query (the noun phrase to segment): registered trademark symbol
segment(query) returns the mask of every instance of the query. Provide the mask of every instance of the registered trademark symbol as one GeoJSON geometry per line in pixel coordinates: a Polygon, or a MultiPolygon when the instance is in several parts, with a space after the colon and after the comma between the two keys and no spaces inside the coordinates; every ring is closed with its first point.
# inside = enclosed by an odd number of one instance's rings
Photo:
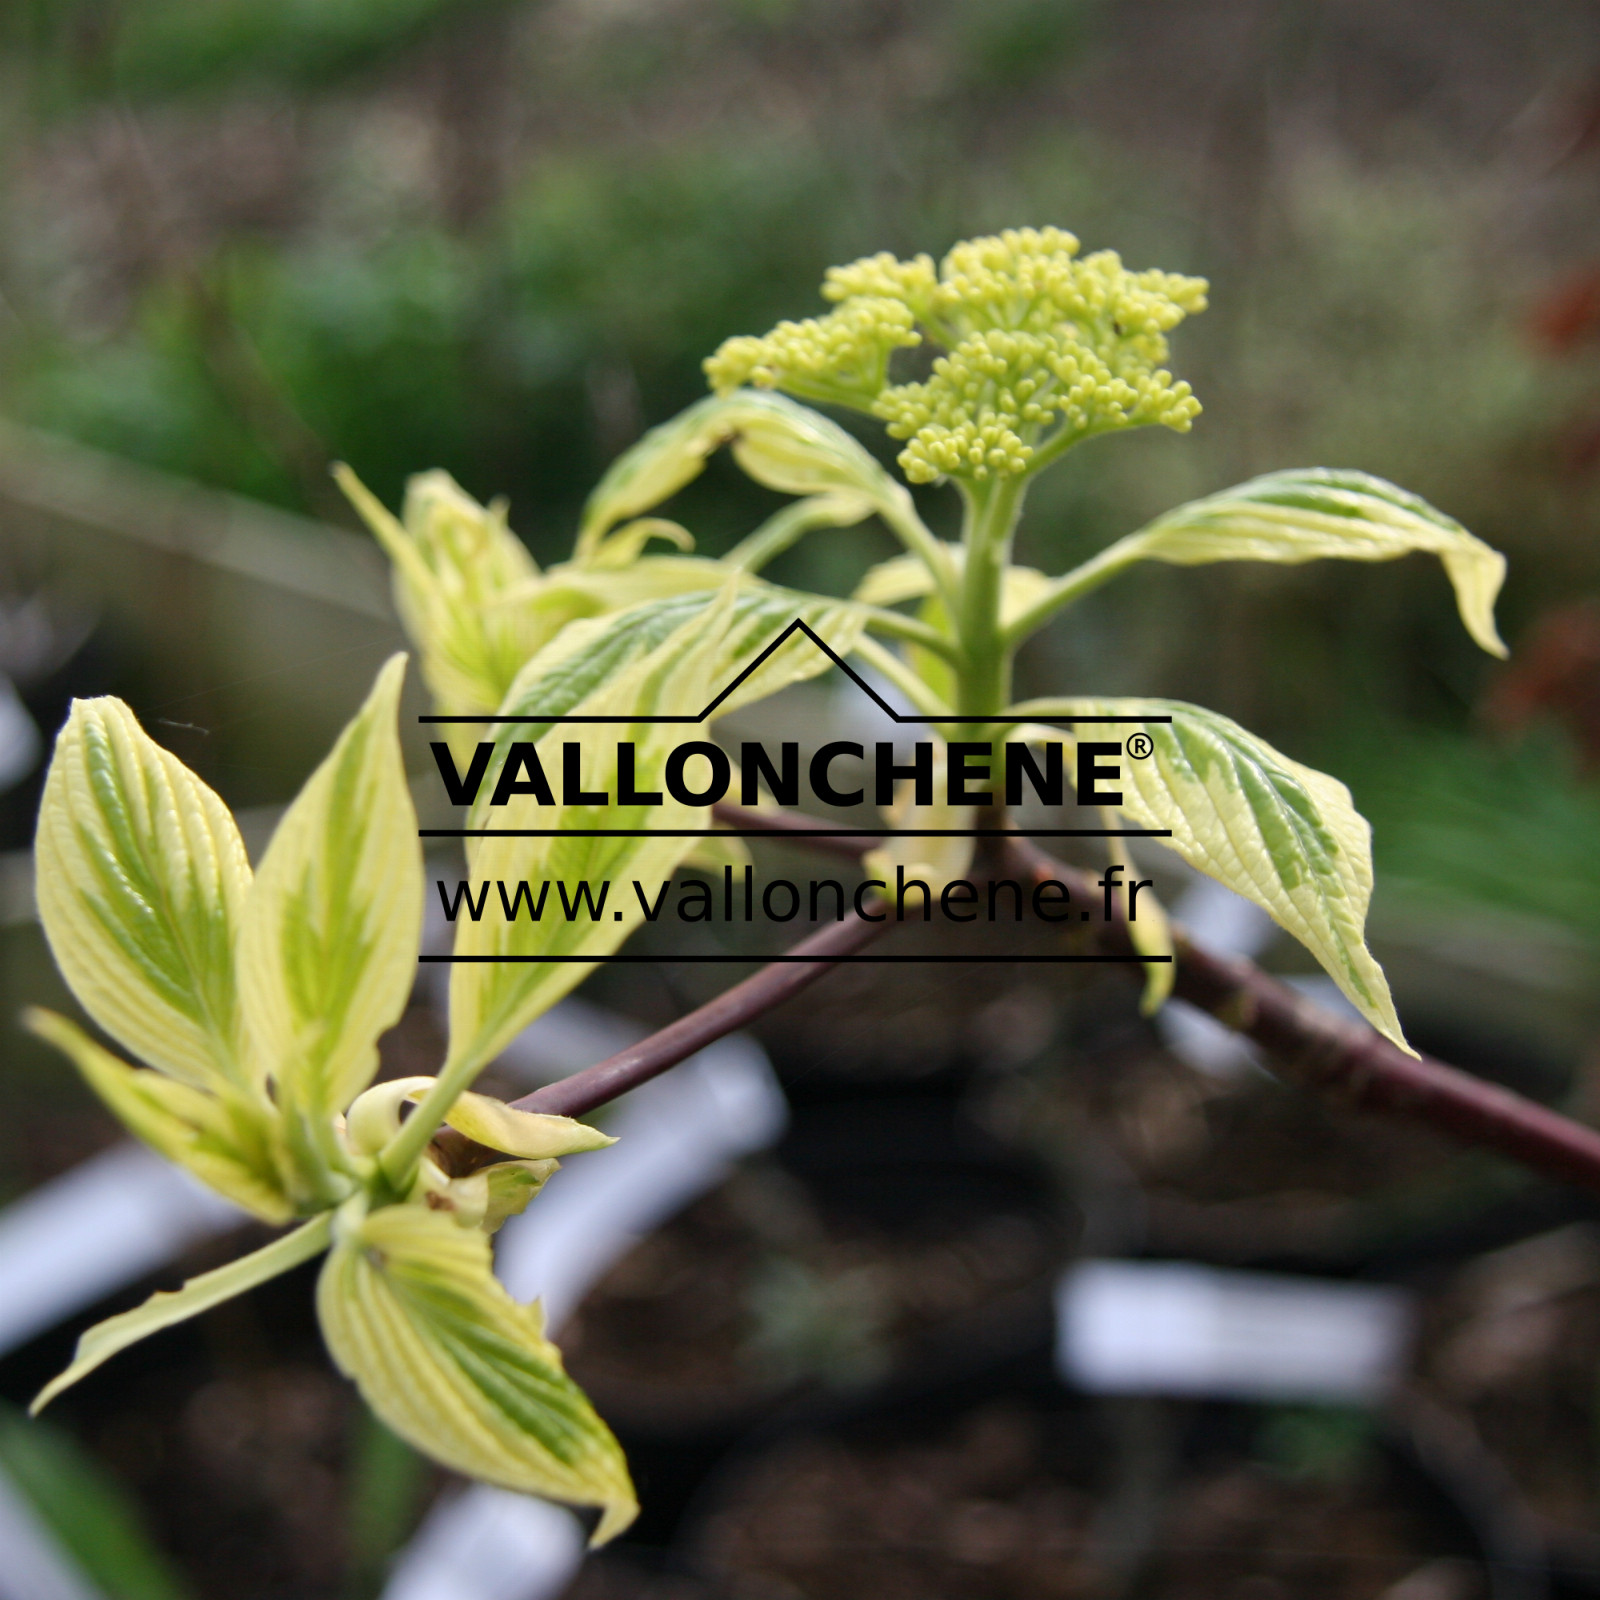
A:
{"type": "Polygon", "coordinates": [[[1136,759],[1146,759],[1153,753],[1153,741],[1148,734],[1141,732],[1130,736],[1126,743],[1127,754],[1136,759]]]}

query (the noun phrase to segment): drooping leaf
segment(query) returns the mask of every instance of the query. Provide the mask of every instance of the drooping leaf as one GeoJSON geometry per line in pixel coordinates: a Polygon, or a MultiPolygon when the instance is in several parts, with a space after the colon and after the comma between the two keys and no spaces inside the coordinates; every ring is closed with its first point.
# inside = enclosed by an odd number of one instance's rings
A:
{"type": "MultiPolygon", "coordinates": [[[[1145,961],[1145,987],[1141,1002],[1141,1013],[1147,1016],[1153,1015],[1170,996],[1177,975],[1170,927],[1164,908],[1153,892],[1153,886],[1141,887],[1133,906],[1134,913],[1126,922],[1129,938],[1141,956],[1159,958],[1145,961]]],[[[1123,868],[1125,884],[1139,882],[1128,841],[1118,836],[1106,840],[1109,859],[1123,868]]],[[[1117,826],[1116,812],[1105,808],[1102,818],[1108,828],[1117,826]]]]}
{"type": "Polygon", "coordinates": [[[873,508],[856,495],[835,493],[816,495],[792,502],[781,508],[736,545],[723,559],[726,564],[753,573],[759,570],[809,532],[824,528],[843,528],[853,526],[869,515],[873,508]]]}
{"type": "Polygon", "coordinates": [[[213,1189],[262,1220],[275,1223],[287,1220],[293,1211],[274,1163],[270,1108],[224,1085],[216,1095],[153,1070],[132,1067],[102,1048],[67,1019],[34,1007],[24,1015],[29,1029],[70,1057],[92,1089],[130,1131],[171,1161],[187,1169],[213,1189]]]}
{"type": "Polygon", "coordinates": [[[595,566],[600,570],[622,570],[637,562],[650,541],[658,538],[685,553],[694,549],[694,537],[679,524],[663,518],[643,516],[615,530],[607,537],[597,555],[595,566]]]}
{"type": "MultiPolygon", "coordinates": [[[[623,566],[584,567],[571,563],[557,565],[537,581],[510,592],[501,604],[526,608],[539,617],[540,650],[556,639],[564,628],[581,620],[600,617],[674,595],[713,595],[728,581],[728,568],[720,562],[693,556],[644,555],[623,566]]],[[[492,703],[475,708],[485,714],[497,710],[510,686],[492,703]]],[[[536,653],[530,652],[523,665],[536,653]]]]}
{"type": "Polygon", "coordinates": [[[593,1542],[602,1543],[626,1527],[638,1510],[625,1460],[613,1436],[563,1369],[559,1351],[545,1339],[538,1309],[517,1304],[491,1274],[489,1240],[422,1206],[389,1206],[346,1225],[325,1266],[318,1286],[318,1309],[328,1346],[338,1367],[354,1380],[374,1412],[403,1439],[453,1469],[502,1487],[603,1510],[593,1542]]]}
{"type": "Polygon", "coordinates": [[[1066,586],[1090,570],[1111,572],[1136,560],[1158,560],[1182,566],[1234,560],[1299,563],[1322,558],[1383,562],[1417,550],[1438,555],[1453,585],[1463,625],[1483,650],[1501,657],[1507,653],[1495,627],[1494,607],[1505,573],[1505,558],[1420,497],[1372,475],[1354,470],[1312,468],[1277,471],[1171,510],[1142,530],[1117,542],[1061,583],[1066,586]]]}
{"type": "Polygon", "coordinates": [[[316,1256],[328,1245],[332,1230],[333,1213],[324,1213],[268,1245],[229,1264],[189,1280],[177,1291],[159,1292],[137,1308],[104,1321],[81,1335],[72,1364],[40,1392],[29,1409],[35,1414],[59,1394],[125,1348],[154,1333],[195,1316],[316,1256]]]}
{"type": "MultiPolygon", "coordinates": [[[[1125,743],[1141,732],[1151,740],[1152,754],[1142,759],[1125,755],[1120,762],[1120,811],[1143,827],[1172,829],[1164,842],[1192,866],[1259,905],[1312,952],[1359,1011],[1382,1033],[1408,1052],[1383,971],[1365,946],[1365,923],[1372,887],[1370,829],[1354,808],[1343,783],[1289,759],[1220,714],[1177,701],[1119,699],[1033,700],[1011,708],[1021,722],[1032,716],[1170,716],[1172,721],[1117,725],[1116,734],[1125,743]]],[[[1072,738],[1052,729],[1051,737],[1072,738]]]]}
{"type": "Polygon", "coordinates": [[[374,1075],[377,1039],[401,1014],[414,982],[421,925],[423,881],[416,821],[402,763],[396,718],[405,660],[397,655],[385,665],[368,700],[285,814],[267,850],[245,909],[240,941],[241,996],[252,1039],[275,1075],[280,1104],[300,1107],[323,1120],[344,1108],[374,1075]]]}
{"type": "Polygon", "coordinates": [[[842,511],[847,496],[862,514],[906,500],[906,492],[852,437],[824,416],[779,394],[743,388],[729,395],[708,397],[651,431],[612,464],[586,503],[574,559],[580,566],[592,563],[609,529],[659,505],[699,475],[707,458],[720,446],[729,442],[741,467],[764,486],[793,495],[831,494],[842,511]]]}
{"type": "Polygon", "coordinates": [[[141,1059],[192,1085],[245,1087],[255,1080],[244,1058],[234,970],[235,936],[251,877],[234,819],[220,799],[176,758],[150,740],[121,700],[77,700],[58,739],[41,803],[36,841],[36,890],[40,916],[54,956],[74,994],[95,1021],[141,1059]]]}

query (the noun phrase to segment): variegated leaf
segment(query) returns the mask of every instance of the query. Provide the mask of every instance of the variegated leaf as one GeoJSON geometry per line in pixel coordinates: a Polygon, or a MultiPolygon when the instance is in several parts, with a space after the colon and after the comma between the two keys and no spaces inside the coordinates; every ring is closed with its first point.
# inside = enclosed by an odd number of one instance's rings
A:
{"type": "Polygon", "coordinates": [[[121,700],[77,700],[56,744],[42,799],[36,841],[36,891],[40,916],[54,956],[75,996],[95,1021],[141,1059],[192,1085],[248,1087],[258,1080],[244,1060],[234,963],[235,936],[251,875],[238,830],[223,802],[176,758],[150,740],[121,700]]]}
{"type": "Polygon", "coordinates": [[[586,504],[574,558],[579,565],[592,564],[609,529],[656,507],[699,475],[709,455],[729,442],[741,467],[764,486],[794,495],[832,494],[843,511],[847,496],[860,516],[872,509],[910,503],[905,491],[849,434],[819,413],[772,392],[744,389],[728,395],[708,397],[648,433],[613,463],[586,504]]]}
{"type": "Polygon", "coordinates": [[[507,596],[539,584],[538,565],[507,525],[504,504],[482,507],[440,470],[416,475],[408,483],[402,521],[389,512],[345,465],[335,469],[339,483],[393,562],[395,601],[406,630],[420,651],[423,676],[440,709],[452,715],[493,709],[525,661],[560,628],[561,622],[529,607],[503,604],[507,596]]]}
{"type": "MultiPolygon", "coordinates": [[[[632,880],[654,883],[669,878],[706,823],[709,808],[683,804],[664,789],[662,775],[667,756],[677,743],[707,737],[704,725],[637,721],[560,724],[535,745],[542,769],[555,775],[559,793],[566,745],[576,746],[584,789],[612,797],[606,804],[544,805],[527,793],[475,811],[485,825],[512,832],[527,829],[544,836],[499,836],[476,840],[469,868],[478,882],[551,886],[539,921],[523,905],[511,921],[494,905],[477,920],[458,920],[451,983],[450,1049],[445,1073],[469,1073],[485,1065],[526,1024],[578,983],[596,960],[616,949],[644,918],[632,880]],[[619,792],[618,745],[632,746],[635,789],[662,794],[659,804],[612,804],[619,792]]],[[[722,658],[735,597],[729,592],[710,608],[698,607],[649,652],[617,672],[601,669],[594,651],[569,658],[566,683],[585,685],[566,703],[593,716],[697,715],[709,701],[713,669],[722,658]]],[[[625,661],[633,652],[619,639],[596,635],[625,661]]],[[[514,731],[532,743],[541,730],[524,726],[514,731]]],[[[541,694],[534,702],[542,714],[556,710],[541,694]]]]}
{"type": "Polygon", "coordinates": [[[284,816],[267,850],[245,909],[240,945],[241,995],[253,1042],[274,1073],[280,1105],[299,1107],[323,1120],[345,1107],[373,1076],[378,1036],[400,1017],[414,982],[422,912],[422,869],[416,822],[402,762],[396,720],[405,662],[397,655],[385,665],[368,700],[284,816]]]}
{"type": "Polygon", "coordinates": [[[625,1461],[615,1439],[564,1371],[559,1351],[545,1339],[538,1309],[517,1304],[491,1274],[489,1240],[422,1206],[390,1206],[342,1226],[319,1281],[317,1309],[334,1362],[356,1383],[373,1411],[403,1439],[452,1469],[506,1488],[603,1510],[593,1543],[611,1539],[634,1519],[637,1504],[625,1461]]]}
{"type": "Polygon", "coordinates": [[[1245,560],[1294,564],[1319,559],[1385,561],[1416,551],[1438,555],[1453,586],[1463,624],[1482,649],[1500,657],[1507,653],[1495,626],[1494,607],[1505,573],[1505,558],[1424,499],[1372,475],[1355,470],[1312,468],[1278,471],[1170,510],[1143,530],[1118,541],[1081,568],[1057,581],[1059,590],[1075,594],[1137,560],[1157,560],[1180,565],[1245,560]]]}
{"type": "Polygon", "coordinates": [[[25,1023],[35,1034],[66,1053],[101,1100],[133,1134],[228,1199],[266,1222],[286,1222],[293,1213],[274,1160],[274,1112],[262,1101],[223,1084],[215,1094],[156,1071],[133,1067],[105,1050],[65,1018],[35,1007],[25,1014],[25,1023]]]}
{"type": "MultiPolygon", "coordinates": [[[[505,716],[550,717],[568,715],[678,631],[714,614],[721,601],[717,595],[698,593],[657,600],[618,613],[573,624],[524,668],[499,711],[505,716]]],[[[865,613],[847,602],[804,595],[745,578],[739,581],[715,657],[708,663],[708,690],[701,704],[682,708],[698,712],[725,689],[796,619],[804,621],[842,657],[854,649],[865,628],[865,613]]],[[[828,669],[830,661],[806,638],[796,632],[716,707],[716,716],[724,715],[828,669]]],[[[482,788],[468,821],[473,828],[486,826],[494,775],[499,773],[512,743],[543,739],[552,723],[501,724],[496,733],[489,780],[482,788]]],[[[678,738],[701,737],[681,728],[678,738]]]]}
{"type": "Polygon", "coordinates": [[[1033,700],[1012,708],[1020,723],[1031,717],[1171,717],[1171,722],[1122,723],[1116,730],[1123,743],[1142,731],[1152,742],[1152,755],[1121,760],[1119,810],[1141,826],[1172,830],[1163,842],[1197,869],[1256,903],[1310,950],[1365,1018],[1400,1047],[1407,1050],[1384,973],[1365,945],[1365,923],[1372,887],[1370,831],[1339,781],[1291,760],[1223,715],[1174,700],[1088,699],[1033,700]]]}

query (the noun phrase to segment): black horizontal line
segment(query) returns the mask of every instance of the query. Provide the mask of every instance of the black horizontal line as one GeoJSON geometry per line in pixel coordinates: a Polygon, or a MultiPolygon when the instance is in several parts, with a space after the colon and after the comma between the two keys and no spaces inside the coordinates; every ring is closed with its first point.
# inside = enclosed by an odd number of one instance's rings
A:
{"type": "Polygon", "coordinates": [[[723,837],[791,840],[799,843],[818,838],[913,838],[1084,837],[1170,838],[1171,829],[1053,829],[1031,828],[986,829],[910,829],[900,830],[832,829],[641,830],[621,829],[419,829],[419,838],[546,838],[567,837],[590,838],[716,838],[723,837]]]}
{"type": "MultiPolygon", "coordinates": [[[[563,714],[537,715],[420,715],[417,721],[426,724],[526,724],[549,725],[569,723],[596,724],[700,725],[709,713],[668,715],[626,714],[589,715],[563,714]]],[[[1171,724],[1171,716],[1124,715],[1091,717],[1079,716],[1016,715],[987,717],[952,713],[935,716],[896,715],[893,720],[900,723],[932,723],[970,725],[1010,725],[1025,721],[1046,724],[1088,723],[1101,724],[1171,724]]]]}
{"type": "Polygon", "coordinates": [[[797,631],[803,634],[895,722],[902,724],[928,724],[951,723],[963,725],[1012,724],[1023,720],[1047,723],[1171,723],[1171,716],[1105,716],[1101,717],[1029,716],[976,716],[957,713],[930,715],[899,712],[874,689],[799,616],[786,626],[699,714],[517,715],[423,715],[417,719],[424,724],[526,723],[546,725],[562,723],[690,725],[702,724],[747,678],[797,631]]]}
{"type": "Polygon", "coordinates": [[[1062,955],[861,955],[833,957],[784,953],[775,955],[737,955],[733,954],[652,956],[626,954],[606,956],[556,955],[541,956],[439,955],[419,955],[418,962],[487,964],[494,963],[538,964],[543,963],[630,964],[663,963],[740,964],[822,963],[832,965],[861,964],[975,963],[979,964],[1112,963],[1172,962],[1172,956],[1062,955]]]}

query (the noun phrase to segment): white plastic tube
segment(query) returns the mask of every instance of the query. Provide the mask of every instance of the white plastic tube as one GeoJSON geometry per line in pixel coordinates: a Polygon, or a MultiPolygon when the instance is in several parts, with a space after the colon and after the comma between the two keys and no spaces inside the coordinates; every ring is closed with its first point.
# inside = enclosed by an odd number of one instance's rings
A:
{"type": "Polygon", "coordinates": [[[1249,1400],[1373,1404],[1387,1397],[1402,1372],[1414,1318],[1412,1297],[1397,1288],[1215,1269],[1186,1263],[1093,1260],[1079,1263],[1063,1276],[1057,1292],[1057,1367],[1066,1380],[1090,1392],[1203,1396],[1249,1400]]]}
{"type": "Polygon", "coordinates": [[[245,1213],[145,1147],[125,1141],[38,1187],[0,1213],[0,1282],[8,1287],[0,1302],[0,1355],[161,1267],[188,1246],[247,1220],[245,1213]]]}

